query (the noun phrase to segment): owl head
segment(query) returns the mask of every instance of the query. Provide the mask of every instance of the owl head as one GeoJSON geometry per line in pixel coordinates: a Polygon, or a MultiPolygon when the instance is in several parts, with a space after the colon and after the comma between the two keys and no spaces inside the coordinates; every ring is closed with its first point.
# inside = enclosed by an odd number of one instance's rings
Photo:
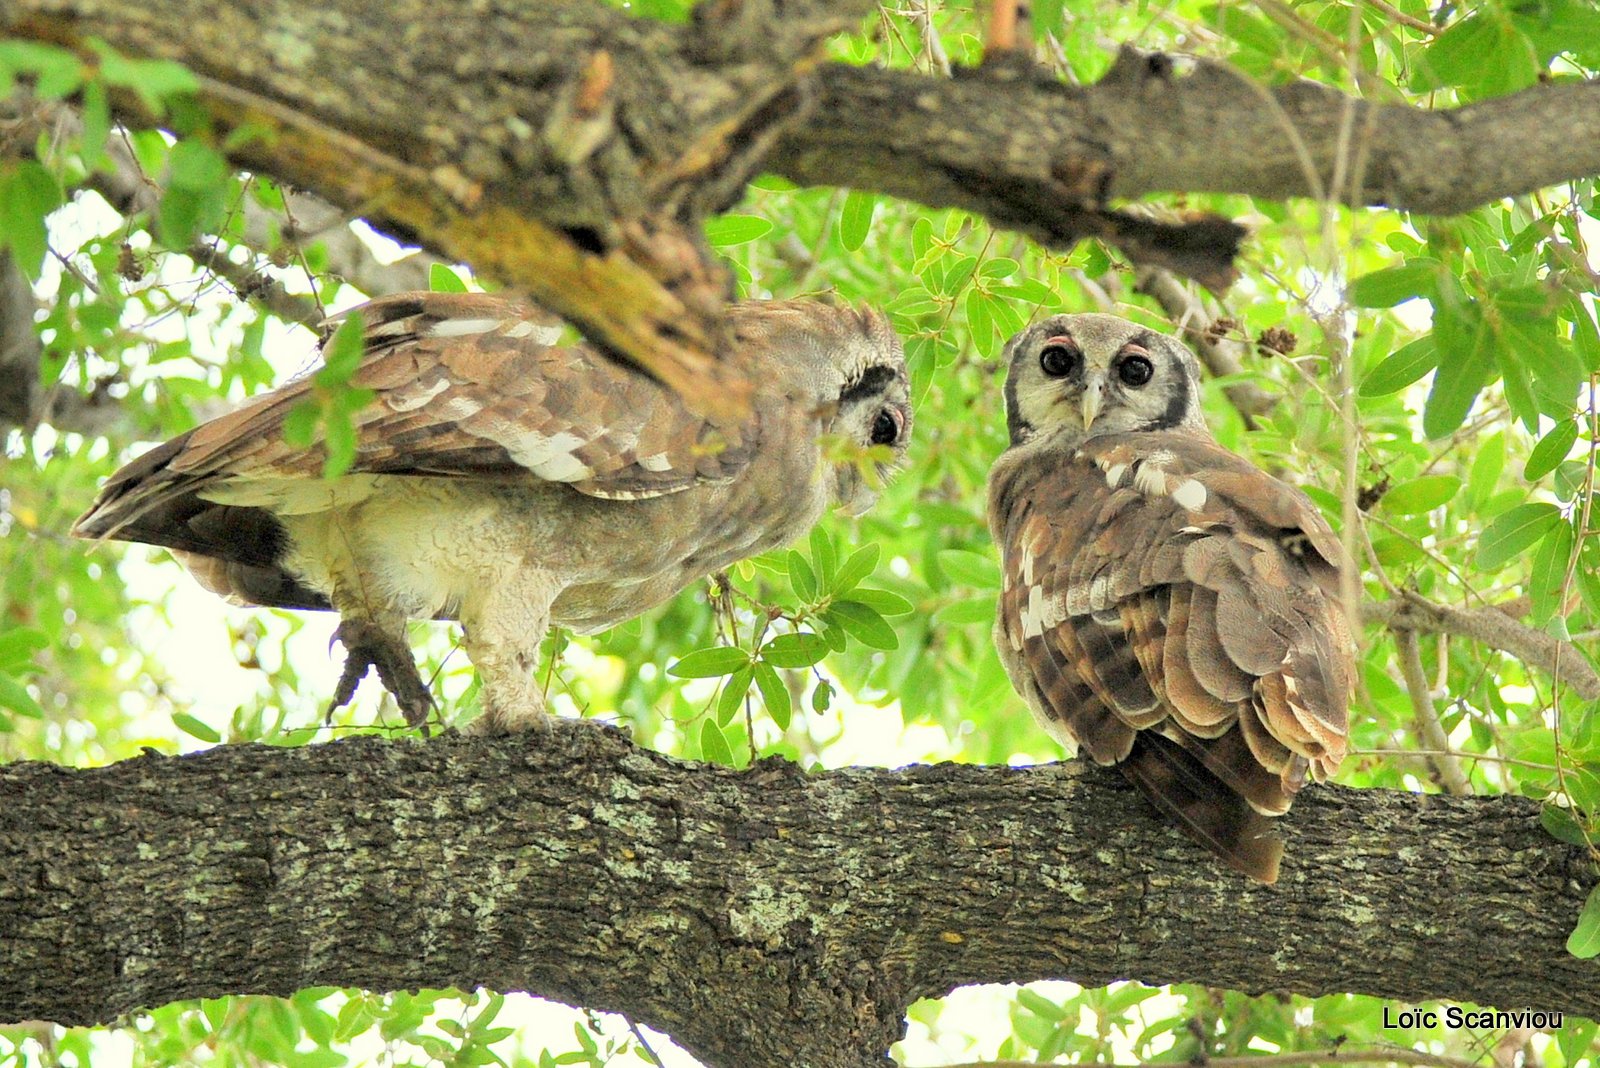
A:
{"type": "Polygon", "coordinates": [[[1006,392],[1008,426],[1012,445],[1022,444],[1040,434],[1065,435],[1071,443],[1109,434],[1203,426],[1198,360],[1190,350],[1175,339],[1129,321],[1105,314],[1054,315],[1013,337],[1006,347],[1009,369],[1006,392]]]}
{"type": "Polygon", "coordinates": [[[836,308],[813,301],[776,301],[747,306],[760,309],[760,316],[748,316],[738,307],[732,313],[736,337],[742,346],[754,342],[807,371],[791,381],[802,382],[809,395],[785,397],[787,404],[808,404],[819,418],[821,434],[839,437],[856,448],[843,450],[834,464],[834,503],[851,515],[861,515],[877,501],[877,489],[903,459],[909,443],[912,423],[908,373],[901,342],[884,316],[871,309],[836,308]],[[877,446],[888,448],[888,458],[875,457],[877,480],[866,478],[855,452],[877,446]]]}

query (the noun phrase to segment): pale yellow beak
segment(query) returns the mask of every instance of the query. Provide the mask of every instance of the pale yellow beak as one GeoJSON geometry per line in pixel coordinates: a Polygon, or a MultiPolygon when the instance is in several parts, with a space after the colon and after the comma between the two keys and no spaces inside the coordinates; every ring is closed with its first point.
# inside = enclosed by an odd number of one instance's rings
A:
{"type": "Polygon", "coordinates": [[[1104,382],[1099,376],[1092,376],[1086,381],[1081,400],[1081,411],[1084,429],[1088,430],[1101,411],[1103,403],[1104,382]]]}

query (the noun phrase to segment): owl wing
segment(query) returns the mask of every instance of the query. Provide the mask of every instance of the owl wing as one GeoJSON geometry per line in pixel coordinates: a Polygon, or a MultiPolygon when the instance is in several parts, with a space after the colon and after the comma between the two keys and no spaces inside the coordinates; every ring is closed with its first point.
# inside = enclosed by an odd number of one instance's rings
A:
{"type": "Polygon", "coordinates": [[[1264,882],[1274,881],[1281,849],[1262,816],[1282,814],[1308,774],[1319,779],[1336,769],[1346,750],[1350,644],[1338,592],[1339,543],[1309,499],[1203,437],[1179,430],[1092,439],[1069,458],[1037,456],[996,490],[993,506],[1006,563],[999,624],[1000,640],[1041,716],[1059,723],[1100,764],[1118,764],[1153,801],[1232,865],[1264,882]]]}
{"type": "MultiPolygon", "coordinates": [[[[758,444],[760,421],[722,422],[696,415],[667,387],[578,346],[553,347],[559,327],[531,306],[485,294],[410,293],[378,299],[360,307],[364,350],[349,383],[375,395],[351,416],[357,434],[352,474],[396,474],[561,482],[593,497],[630,499],[664,495],[703,482],[727,481],[746,465],[758,444]]],[[[328,449],[320,427],[308,448],[287,443],[283,425],[292,412],[316,395],[315,377],[307,376],[246,402],[243,406],[141,456],[114,475],[73,533],[173,545],[171,531],[162,532],[161,512],[219,483],[320,479],[328,449]]]]}

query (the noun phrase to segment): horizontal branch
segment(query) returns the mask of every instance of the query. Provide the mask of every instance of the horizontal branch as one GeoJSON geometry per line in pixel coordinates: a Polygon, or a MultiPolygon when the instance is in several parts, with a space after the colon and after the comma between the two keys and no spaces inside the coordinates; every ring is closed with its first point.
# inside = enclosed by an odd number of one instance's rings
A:
{"type": "Polygon", "coordinates": [[[1220,63],[1196,60],[1184,74],[1165,56],[1125,48],[1109,73],[1093,86],[1070,86],[1038,73],[1019,74],[1010,63],[950,80],[835,64],[818,71],[819,106],[829,123],[800,125],[786,132],[771,162],[775,169],[797,181],[881,190],[927,204],[972,209],[1054,245],[1082,235],[1072,212],[1085,203],[1174,191],[1233,193],[1276,199],[1311,197],[1446,215],[1600,172],[1600,139],[1593,134],[1593,115],[1600,111],[1600,81],[1543,84],[1500,98],[1439,111],[1372,103],[1308,80],[1267,87],[1220,63]],[[1340,153],[1348,142],[1351,166],[1340,167],[1340,153]],[[1332,188],[1338,174],[1348,175],[1344,187],[1332,188]]]}
{"type": "Polygon", "coordinates": [[[229,745],[179,759],[152,755],[95,770],[17,763],[0,771],[0,1017],[89,1024],[173,1000],[249,991],[281,995],[311,985],[520,989],[627,1015],[667,1032],[711,1066],[861,1068],[899,1037],[908,1004],[970,982],[1065,978],[1093,986],[1124,978],[1315,994],[1346,990],[1412,1001],[1442,998],[1600,1016],[1600,972],[1563,949],[1593,878],[1582,852],[1543,833],[1537,804],[1519,797],[1456,798],[1328,787],[1309,789],[1283,823],[1289,850],[1278,885],[1264,888],[1226,871],[1157,817],[1117,775],[1075,762],[1022,769],[952,765],[812,774],[777,759],[740,771],[664,758],[594,724],[563,721],[543,736],[501,739],[353,740],[294,749],[229,745]]]}

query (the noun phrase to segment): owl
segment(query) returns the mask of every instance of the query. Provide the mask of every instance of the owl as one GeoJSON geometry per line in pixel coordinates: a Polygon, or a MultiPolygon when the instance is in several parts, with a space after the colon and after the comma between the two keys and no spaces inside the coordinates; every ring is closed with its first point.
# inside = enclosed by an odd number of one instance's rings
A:
{"type": "Polygon", "coordinates": [[[365,345],[350,383],[372,395],[355,413],[355,460],[338,478],[322,477],[328,447],[320,436],[305,448],[285,441],[285,420],[317,392],[315,377],[300,378],[143,454],[113,475],[72,533],[165,546],[204,586],[236,603],[338,612],[346,661],[331,707],[347,702],[372,668],[414,726],[425,722],[433,703],[405,641],[410,619],[459,620],[482,687],[479,729],[490,733],[539,725],[544,703],[532,676],[542,639],[552,624],[590,633],[634,617],[711,572],[797,538],[834,505],[858,514],[874,503],[877,482],[905,453],[911,428],[907,373],[900,343],[881,314],[806,301],[748,302],[729,308],[730,357],[756,390],[747,416],[734,421],[700,417],[669,389],[582,346],[558,347],[536,308],[487,294],[410,293],[378,299],[358,309],[365,345]]]}
{"type": "Polygon", "coordinates": [[[1081,746],[1097,764],[1118,766],[1155,805],[1229,865],[1263,883],[1275,882],[1283,848],[1266,817],[1282,815],[1308,777],[1321,780],[1337,768],[1347,749],[1347,709],[1353,673],[1350,636],[1339,593],[1340,542],[1306,496],[1217,444],[1202,419],[1199,362],[1179,341],[1114,316],[1083,314],[1054,316],[1010,339],[1005,395],[1010,444],[991,471],[987,518],[1004,560],[995,641],[1011,681],[1048,732],[1074,753],[1081,746]]]}

